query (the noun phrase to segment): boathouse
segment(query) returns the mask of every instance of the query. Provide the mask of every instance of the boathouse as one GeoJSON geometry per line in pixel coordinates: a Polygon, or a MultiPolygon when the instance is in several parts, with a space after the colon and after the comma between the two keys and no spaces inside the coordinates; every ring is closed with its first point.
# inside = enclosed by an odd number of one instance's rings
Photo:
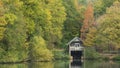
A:
{"type": "Polygon", "coordinates": [[[69,55],[74,59],[81,59],[81,58],[83,55],[84,48],[82,40],[78,37],[73,38],[71,41],[70,41],[67,43],[69,52],[69,55]]]}

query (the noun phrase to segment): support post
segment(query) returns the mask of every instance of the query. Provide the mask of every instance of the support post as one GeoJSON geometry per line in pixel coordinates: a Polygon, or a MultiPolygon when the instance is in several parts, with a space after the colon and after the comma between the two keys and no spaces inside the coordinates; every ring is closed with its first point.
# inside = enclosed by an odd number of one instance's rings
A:
{"type": "Polygon", "coordinates": [[[71,56],[70,44],[69,47],[69,56],[71,56]]]}
{"type": "Polygon", "coordinates": [[[83,49],[84,55],[84,59],[83,57],[84,63],[83,61],[84,65],[84,68],[85,68],[86,64],[85,66],[85,60],[86,62],[85,57],[85,48],[83,49]]]}
{"type": "Polygon", "coordinates": [[[85,59],[85,47],[83,50],[84,54],[84,58],[82,59],[85,59]]]}

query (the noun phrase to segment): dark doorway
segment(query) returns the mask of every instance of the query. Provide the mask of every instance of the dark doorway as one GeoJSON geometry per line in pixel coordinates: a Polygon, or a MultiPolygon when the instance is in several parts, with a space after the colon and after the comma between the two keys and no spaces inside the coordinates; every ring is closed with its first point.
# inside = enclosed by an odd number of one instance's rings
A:
{"type": "Polygon", "coordinates": [[[83,51],[71,51],[71,55],[73,58],[73,60],[81,60],[81,58],[83,54],[82,55],[83,51]]]}

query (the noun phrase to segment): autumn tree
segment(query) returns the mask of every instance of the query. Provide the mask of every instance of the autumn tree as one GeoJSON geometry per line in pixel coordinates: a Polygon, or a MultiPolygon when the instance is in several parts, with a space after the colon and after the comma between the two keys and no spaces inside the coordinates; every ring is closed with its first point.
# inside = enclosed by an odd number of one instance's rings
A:
{"type": "Polygon", "coordinates": [[[27,29],[26,27],[27,32],[26,30],[27,37],[26,41],[28,46],[29,51],[28,56],[29,56],[28,59],[32,61],[37,61],[37,59],[37,58],[41,58],[39,59],[38,60],[39,61],[44,61],[46,59],[43,59],[45,55],[45,53],[50,53],[46,55],[47,56],[45,57],[50,56],[47,58],[45,58],[51,60],[52,59],[50,55],[52,55],[51,50],[50,52],[48,48],[47,50],[47,43],[45,39],[47,38],[43,37],[50,32],[49,30],[51,27],[51,23],[52,25],[51,20],[51,14],[48,8],[43,8],[48,6],[46,6],[46,1],[37,0],[33,1],[35,0],[27,0],[25,1],[23,0],[23,14],[25,18],[24,18],[26,25],[27,29]],[[41,53],[39,52],[43,52],[43,54],[41,53]],[[39,38],[40,36],[40,40],[39,38]],[[42,42],[41,40],[42,38],[42,42]],[[50,57],[50,59],[48,58],[50,57]]]}
{"type": "Polygon", "coordinates": [[[61,40],[63,36],[62,32],[63,28],[64,22],[66,19],[66,11],[65,13],[66,10],[63,4],[63,1],[61,0],[48,0],[48,4],[47,2],[46,6],[50,12],[51,16],[51,25],[49,27],[51,28],[46,27],[50,30],[46,31],[48,33],[43,33],[48,36],[43,36],[47,39],[48,45],[49,48],[54,47],[58,47],[56,46],[61,44],[61,40]]]}
{"type": "Polygon", "coordinates": [[[26,29],[25,25],[27,24],[24,23],[23,16],[21,9],[23,4],[22,3],[20,0],[13,0],[15,1],[11,0],[6,0],[8,1],[3,0],[3,5],[5,9],[4,15],[4,19],[1,20],[5,20],[7,24],[5,25],[6,29],[4,32],[4,36],[2,40],[1,41],[2,45],[3,44],[2,46],[1,44],[2,50],[3,48],[2,53],[0,57],[0,61],[3,62],[16,62],[25,61],[27,58],[27,53],[28,53],[27,49],[28,49],[25,44],[26,38],[26,29]]]}
{"type": "Polygon", "coordinates": [[[113,3],[114,2],[118,0],[96,0],[92,3],[94,3],[93,7],[94,5],[94,14],[96,18],[97,18],[102,15],[105,14],[106,10],[106,8],[111,6],[113,3]]]}
{"type": "Polygon", "coordinates": [[[96,37],[97,29],[94,25],[93,27],[89,28],[89,31],[86,35],[86,39],[84,41],[84,45],[87,46],[94,46],[96,42],[95,41],[96,37]]]}
{"type": "Polygon", "coordinates": [[[46,42],[42,37],[38,36],[34,36],[32,40],[30,41],[32,41],[31,44],[33,46],[29,47],[31,48],[30,53],[31,51],[29,58],[29,60],[34,61],[51,61],[53,59],[53,55],[52,52],[47,49],[46,42]]]}
{"type": "Polygon", "coordinates": [[[117,47],[115,46],[120,47],[119,43],[120,39],[119,40],[120,32],[120,11],[119,13],[120,9],[120,2],[117,1],[115,2],[114,3],[111,7],[107,8],[106,13],[107,14],[105,14],[98,19],[97,22],[99,23],[99,27],[98,31],[99,31],[97,35],[97,39],[96,39],[98,43],[99,46],[99,44],[106,45],[107,47],[107,44],[109,48],[113,47],[117,47]]]}
{"type": "Polygon", "coordinates": [[[2,0],[1,2],[0,0],[0,41],[4,36],[4,32],[6,28],[5,29],[5,25],[8,23],[6,23],[4,15],[5,15],[5,10],[3,4],[2,0]]]}
{"type": "Polygon", "coordinates": [[[66,17],[66,21],[65,19],[63,26],[64,25],[63,31],[62,35],[63,33],[62,43],[63,47],[65,47],[64,44],[65,44],[69,41],[67,40],[70,40],[74,37],[78,36],[79,37],[80,32],[79,31],[81,27],[81,24],[83,20],[83,13],[85,9],[85,5],[84,7],[82,6],[77,5],[79,4],[77,0],[63,0],[63,3],[66,9],[66,15],[67,13],[66,17]],[[78,11],[77,6],[81,7],[80,8],[78,11]]]}
{"type": "Polygon", "coordinates": [[[84,15],[84,19],[83,24],[81,30],[81,36],[82,40],[85,40],[86,39],[86,35],[89,31],[89,30],[92,26],[94,23],[94,14],[93,16],[94,13],[93,8],[91,3],[89,3],[84,15]]]}

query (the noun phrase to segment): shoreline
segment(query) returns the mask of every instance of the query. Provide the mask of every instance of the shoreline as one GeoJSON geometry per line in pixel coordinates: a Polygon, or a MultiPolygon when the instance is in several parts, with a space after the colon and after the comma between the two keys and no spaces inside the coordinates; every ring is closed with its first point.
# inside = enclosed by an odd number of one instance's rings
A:
{"type": "MultiPolygon", "coordinates": [[[[27,63],[40,62],[48,62],[61,61],[71,61],[71,59],[67,60],[69,59],[64,60],[60,59],[59,60],[57,59],[58,60],[46,61],[25,61],[13,62],[0,62],[0,64],[16,64],[27,63]]],[[[97,59],[91,58],[93,59],[88,58],[90,59],[87,58],[85,59],[78,60],[81,61],[89,60],[92,61],[120,61],[120,60],[114,59],[106,59],[108,60],[102,59],[97,59]]]]}

